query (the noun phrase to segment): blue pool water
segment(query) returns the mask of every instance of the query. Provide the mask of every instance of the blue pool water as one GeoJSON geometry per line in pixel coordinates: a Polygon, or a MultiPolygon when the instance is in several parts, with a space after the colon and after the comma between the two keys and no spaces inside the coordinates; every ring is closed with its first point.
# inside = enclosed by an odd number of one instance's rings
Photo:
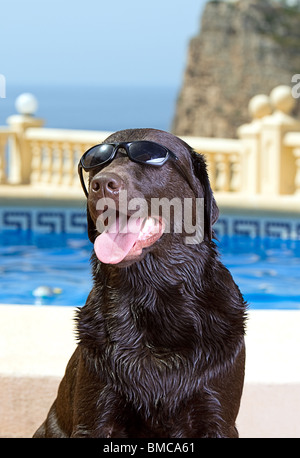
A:
{"type": "MultiPolygon", "coordinates": [[[[18,233],[8,232],[0,235],[0,303],[15,304],[30,304],[82,306],[85,302],[92,285],[89,261],[92,247],[86,236],[61,234],[38,235],[30,232],[18,233]],[[46,297],[35,296],[34,294],[40,286],[47,286],[52,294],[46,297]]],[[[245,298],[253,309],[300,309],[300,241],[284,241],[279,239],[261,238],[252,239],[248,237],[223,237],[218,243],[223,263],[228,267],[245,298]]]]}

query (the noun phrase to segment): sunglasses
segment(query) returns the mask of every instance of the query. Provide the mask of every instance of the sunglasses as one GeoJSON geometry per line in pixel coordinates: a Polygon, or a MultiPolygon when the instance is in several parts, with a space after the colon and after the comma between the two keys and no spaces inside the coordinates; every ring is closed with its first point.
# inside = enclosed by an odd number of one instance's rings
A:
{"type": "Polygon", "coordinates": [[[88,193],[83,176],[83,171],[88,172],[93,169],[108,163],[114,159],[119,149],[121,148],[125,150],[128,157],[131,161],[141,164],[149,165],[157,167],[161,167],[170,159],[177,161],[178,159],[174,153],[164,146],[151,141],[135,141],[131,142],[105,143],[94,146],[85,152],[81,158],[78,167],[78,171],[82,187],[86,196],[88,197],[88,193]]]}

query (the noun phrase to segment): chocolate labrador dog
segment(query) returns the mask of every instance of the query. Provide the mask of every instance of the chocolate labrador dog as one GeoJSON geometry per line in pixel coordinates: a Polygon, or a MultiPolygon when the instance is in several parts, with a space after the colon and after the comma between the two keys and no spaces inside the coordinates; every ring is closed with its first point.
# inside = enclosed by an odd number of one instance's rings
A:
{"type": "Polygon", "coordinates": [[[118,132],[108,137],[105,142],[90,149],[80,158],[79,171],[87,202],[88,235],[94,246],[92,258],[94,284],[85,304],[77,313],[78,346],[68,364],[56,398],[45,420],[33,437],[168,438],[238,437],[235,421],[239,408],[243,385],[245,356],[244,335],[246,304],[230,273],[219,260],[212,227],[218,216],[218,209],[212,193],[203,156],[196,153],[182,140],[168,133],[153,129],[133,129],[118,132]],[[85,185],[84,172],[89,173],[89,181],[85,185]],[[197,219],[197,210],[203,215],[197,219]]]}

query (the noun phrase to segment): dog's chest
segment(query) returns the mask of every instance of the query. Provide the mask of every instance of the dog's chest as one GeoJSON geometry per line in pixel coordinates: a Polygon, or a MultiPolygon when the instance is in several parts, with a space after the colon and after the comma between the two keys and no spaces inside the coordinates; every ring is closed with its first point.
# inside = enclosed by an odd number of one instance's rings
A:
{"type": "Polygon", "coordinates": [[[132,403],[137,409],[144,408],[148,406],[156,407],[160,405],[175,403],[174,399],[180,402],[184,394],[194,390],[199,380],[195,373],[195,368],[178,353],[165,350],[165,352],[156,350],[140,339],[132,346],[117,344],[107,346],[102,357],[102,367],[106,376],[106,383],[111,386],[113,390],[128,402],[132,403]]]}

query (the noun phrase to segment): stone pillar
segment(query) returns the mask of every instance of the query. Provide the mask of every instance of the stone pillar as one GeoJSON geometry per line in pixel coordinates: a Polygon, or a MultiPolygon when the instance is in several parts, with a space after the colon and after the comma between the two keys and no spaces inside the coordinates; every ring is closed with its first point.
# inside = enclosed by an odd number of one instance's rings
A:
{"type": "Polygon", "coordinates": [[[251,123],[242,125],[237,132],[242,144],[242,176],[241,191],[250,195],[256,194],[261,192],[261,172],[260,168],[262,119],[271,114],[271,107],[269,97],[263,94],[259,94],[252,98],[249,103],[249,112],[253,119],[251,123]]]}
{"type": "Polygon", "coordinates": [[[42,127],[45,120],[36,118],[33,115],[37,107],[37,100],[30,94],[23,94],[16,99],[16,107],[20,114],[10,116],[7,120],[7,124],[10,126],[11,130],[14,134],[10,139],[9,152],[9,168],[8,183],[13,184],[30,184],[31,164],[32,160],[31,151],[26,140],[25,133],[28,128],[33,127],[42,127]]]}
{"type": "Polygon", "coordinates": [[[293,131],[300,131],[300,121],[291,116],[290,114],[295,104],[295,100],[292,95],[290,86],[280,86],[274,88],[270,95],[270,101],[274,111],[272,115],[263,118],[261,128],[260,177],[260,193],[266,195],[293,194],[295,191],[295,158],[291,149],[285,146],[283,140],[286,133],[293,131]]]}

